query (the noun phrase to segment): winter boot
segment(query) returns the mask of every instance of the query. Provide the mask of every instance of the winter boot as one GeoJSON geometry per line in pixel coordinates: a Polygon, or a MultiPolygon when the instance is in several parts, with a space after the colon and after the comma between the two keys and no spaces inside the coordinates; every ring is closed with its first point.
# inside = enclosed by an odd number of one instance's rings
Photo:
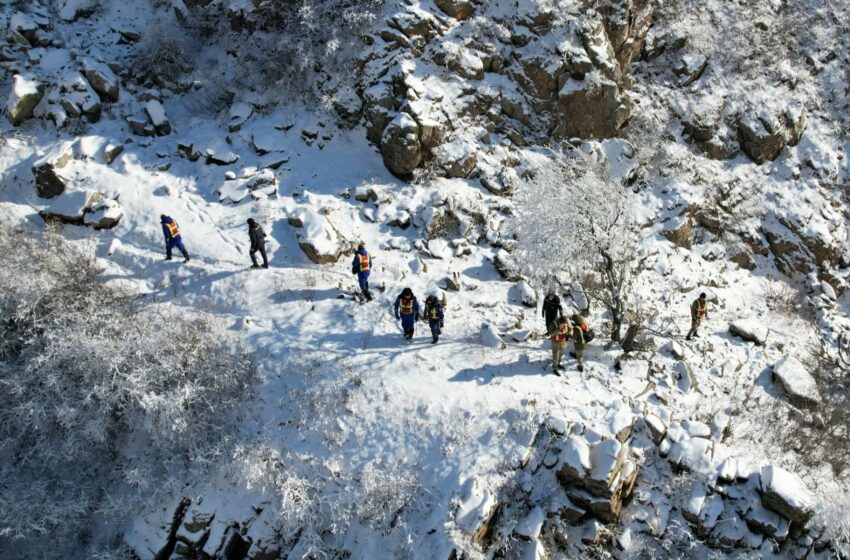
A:
{"type": "Polygon", "coordinates": [[[190,261],[190,257],[188,251],[184,250],[182,253],[184,257],[184,262],[188,262],[190,261]]]}
{"type": "Polygon", "coordinates": [[[262,266],[262,268],[266,269],[270,268],[269,267],[268,263],[264,263],[262,266]]]}

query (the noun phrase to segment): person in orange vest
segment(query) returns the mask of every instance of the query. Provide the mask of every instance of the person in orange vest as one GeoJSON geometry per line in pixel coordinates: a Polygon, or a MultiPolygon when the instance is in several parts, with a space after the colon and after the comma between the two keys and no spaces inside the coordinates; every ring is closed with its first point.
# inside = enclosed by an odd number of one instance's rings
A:
{"type": "Polygon", "coordinates": [[[416,298],[410,288],[404,288],[395,301],[394,307],[396,320],[400,318],[406,339],[412,339],[415,328],[415,324],[420,318],[420,309],[416,298]]]}
{"type": "Polygon", "coordinates": [[[552,367],[554,372],[558,375],[558,370],[562,369],[561,360],[569,338],[571,335],[572,328],[566,317],[562,316],[557,319],[554,328],[550,337],[552,348],[552,367]]]}
{"type": "Polygon", "coordinates": [[[577,371],[584,372],[583,351],[587,344],[594,338],[594,334],[584,319],[580,314],[577,313],[572,315],[570,319],[572,323],[572,337],[574,351],[570,353],[572,357],[575,357],[577,361],[577,371]]]}
{"type": "Polygon", "coordinates": [[[703,318],[707,318],[707,297],[706,293],[701,293],[698,298],[693,301],[690,306],[691,318],[691,327],[686,337],[686,340],[690,340],[692,336],[695,337],[699,337],[698,330],[699,327],[703,318]]]}
{"type": "Polygon", "coordinates": [[[435,344],[438,342],[441,331],[444,325],[444,305],[439,301],[435,295],[431,295],[426,298],[424,313],[425,319],[429,324],[432,335],[432,343],[435,344]]]}
{"type": "Polygon", "coordinates": [[[373,297],[370,291],[368,282],[371,270],[372,263],[372,259],[365,247],[365,243],[360,242],[352,263],[352,272],[358,276],[358,280],[359,286],[363,294],[367,301],[371,301],[373,297]]]}
{"type": "Polygon", "coordinates": [[[166,246],[166,260],[172,260],[172,250],[175,246],[179,249],[184,257],[184,262],[189,262],[190,257],[184,245],[177,222],[172,218],[162,213],[161,218],[162,229],[164,234],[166,246]]]}

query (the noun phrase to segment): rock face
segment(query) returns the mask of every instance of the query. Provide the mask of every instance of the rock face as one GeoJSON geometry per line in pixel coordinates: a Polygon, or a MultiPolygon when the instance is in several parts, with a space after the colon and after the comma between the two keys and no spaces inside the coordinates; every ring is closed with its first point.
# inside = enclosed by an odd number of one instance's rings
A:
{"type": "Polygon", "coordinates": [[[784,144],[784,139],[779,129],[770,120],[766,123],[763,119],[751,117],[744,117],[738,121],[738,131],[740,143],[743,150],[754,162],[759,164],[776,159],[784,144]]]}
{"type": "Polygon", "coordinates": [[[625,97],[621,96],[618,85],[613,81],[604,77],[597,73],[593,73],[581,80],[569,79],[559,93],[559,105],[561,120],[558,130],[559,136],[565,138],[575,137],[604,139],[617,135],[620,129],[629,119],[631,112],[631,105],[625,97]]]}
{"type": "Polygon", "coordinates": [[[400,176],[409,176],[422,160],[422,153],[419,138],[419,126],[411,116],[402,112],[397,115],[387,126],[381,138],[381,151],[385,165],[393,173],[400,176]]]}
{"type": "Polygon", "coordinates": [[[36,188],[39,196],[43,198],[52,198],[64,192],[66,188],[66,179],[62,177],[59,171],[64,168],[75,158],[76,142],[68,141],[61,144],[36,161],[32,167],[36,188]]]}
{"type": "Polygon", "coordinates": [[[819,404],[821,400],[816,381],[809,373],[801,362],[792,356],[786,356],[773,366],[773,377],[782,387],[791,403],[800,406],[813,406],[819,404]]]}
{"type": "Polygon", "coordinates": [[[14,76],[12,86],[7,103],[7,111],[10,122],[16,127],[32,116],[35,108],[41,100],[44,94],[45,85],[33,77],[19,74],[14,76]]]}
{"type": "Polygon", "coordinates": [[[459,20],[470,18],[474,11],[474,5],[468,0],[435,0],[435,4],[446,14],[459,20]]]}

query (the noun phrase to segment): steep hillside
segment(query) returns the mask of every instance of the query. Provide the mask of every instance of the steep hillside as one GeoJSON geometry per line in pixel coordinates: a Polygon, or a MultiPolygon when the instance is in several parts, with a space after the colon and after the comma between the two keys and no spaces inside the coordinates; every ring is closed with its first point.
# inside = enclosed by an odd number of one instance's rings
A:
{"type": "MultiPolygon", "coordinates": [[[[0,141],[0,242],[16,245],[15,234],[33,238],[36,267],[20,267],[49,295],[75,273],[50,265],[54,230],[104,269],[80,276],[136,295],[144,313],[204,318],[209,327],[174,337],[235,339],[251,357],[251,367],[228,374],[206,369],[190,385],[153,367],[149,396],[109,400],[115,422],[103,433],[79,421],[87,411],[22,377],[22,356],[38,364],[37,346],[3,340],[0,375],[12,412],[26,411],[25,389],[49,421],[9,421],[0,446],[3,503],[27,503],[0,513],[0,556],[14,558],[435,558],[715,557],[826,558],[850,555],[848,393],[848,120],[848,2],[552,1],[154,0],[130,3],[105,0],[0,1],[2,98],[7,100],[0,141]],[[549,290],[559,294],[567,315],[582,314],[596,335],[585,351],[583,372],[572,356],[554,373],[540,305],[549,290]],[[434,345],[425,322],[405,341],[392,306],[404,286],[446,302],[445,328],[434,345]],[[66,455],[78,463],[31,472],[42,456],[58,460],[40,441],[95,441],[92,453],[66,455]],[[160,214],[177,220],[191,259],[165,262],[160,214]],[[372,301],[363,303],[350,262],[361,241],[373,256],[372,301]],[[270,269],[250,269],[247,217],[267,232],[270,269]],[[708,312],[697,338],[688,337],[690,306],[700,293],[707,294],[708,312]],[[76,488],[75,500],[57,501],[61,488],[76,488]]],[[[84,402],[146,369],[116,367],[111,380],[59,365],[49,371],[99,383],[84,402]]],[[[9,306],[38,298],[1,274],[9,306]]]]}

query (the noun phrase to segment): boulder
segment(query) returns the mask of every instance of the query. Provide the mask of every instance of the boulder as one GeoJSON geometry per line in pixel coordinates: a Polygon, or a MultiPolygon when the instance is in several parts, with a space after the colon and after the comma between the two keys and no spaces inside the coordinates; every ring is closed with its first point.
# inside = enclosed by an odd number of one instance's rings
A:
{"type": "Polygon", "coordinates": [[[303,231],[297,232],[299,246],[311,261],[317,264],[328,264],[337,262],[344,250],[344,241],[341,235],[326,217],[312,210],[301,209],[294,215],[296,222],[303,224],[303,231]]]}
{"type": "Polygon", "coordinates": [[[101,97],[105,101],[118,101],[119,95],[119,81],[117,77],[108,65],[86,56],[82,61],[83,73],[92,87],[101,97]]]}
{"type": "Polygon", "coordinates": [[[436,158],[439,166],[445,171],[447,177],[452,178],[468,178],[475,169],[477,164],[477,146],[472,142],[464,140],[457,140],[439,146],[435,151],[436,158]]]}
{"type": "Polygon", "coordinates": [[[796,406],[812,406],[820,404],[821,400],[816,381],[801,362],[792,356],[786,356],[773,366],[773,377],[782,387],[790,402],[796,406]]]}
{"type": "Polygon", "coordinates": [[[61,0],[59,8],[59,17],[67,22],[72,22],[80,18],[88,17],[94,13],[99,4],[98,0],[61,0]]]}
{"type": "Polygon", "coordinates": [[[152,99],[144,105],[144,110],[150,122],[158,136],[163,136],[171,133],[171,125],[164,108],[158,100],[152,99]]]}
{"type": "Polygon", "coordinates": [[[205,150],[206,160],[206,164],[225,165],[230,165],[238,161],[239,155],[234,152],[222,141],[215,141],[208,145],[205,150]]]}
{"type": "Polygon", "coordinates": [[[706,56],[701,54],[687,54],[682,57],[679,63],[674,68],[674,73],[680,77],[680,86],[685,87],[691,84],[700,78],[708,64],[708,60],[706,56]]]}
{"type": "Polygon", "coordinates": [[[110,164],[124,151],[125,147],[123,143],[113,142],[108,142],[104,149],[104,156],[105,160],[108,165],[110,164]]]}
{"type": "Polygon", "coordinates": [[[480,336],[480,340],[483,345],[488,347],[502,349],[506,348],[506,344],[501,337],[497,329],[491,324],[485,323],[481,325],[480,336]]]}
{"type": "Polygon", "coordinates": [[[123,210],[117,201],[109,199],[101,199],[91,204],[84,217],[84,224],[92,227],[96,230],[106,229],[110,229],[116,226],[124,215],[123,210]]]}
{"type": "Polygon", "coordinates": [[[516,288],[519,294],[521,303],[528,307],[535,308],[538,301],[537,293],[526,280],[522,280],[516,284],[516,288]]]}
{"type": "Polygon", "coordinates": [[[66,179],[58,172],[69,164],[75,158],[77,141],[65,141],[34,162],[32,166],[32,172],[35,179],[35,184],[38,195],[43,198],[52,198],[63,193],[66,188],[66,179]]]}
{"type": "Polygon", "coordinates": [[[776,159],[785,143],[782,130],[775,128],[771,121],[763,116],[756,117],[750,115],[738,119],[738,134],[740,146],[752,161],[759,164],[776,159]]]}
{"type": "Polygon", "coordinates": [[[729,332],[733,335],[761,346],[765,344],[769,331],[768,327],[761,321],[750,319],[739,319],[729,325],[729,332]]]}
{"type": "Polygon", "coordinates": [[[156,131],[146,114],[136,114],[138,115],[129,116],[125,118],[133,133],[140,136],[155,136],[156,131]]]}
{"type": "Polygon", "coordinates": [[[380,82],[363,91],[363,100],[364,112],[366,119],[367,139],[372,142],[376,143],[380,143],[383,132],[392,119],[392,114],[395,110],[395,99],[391,84],[384,82],[380,82]]]}
{"type": "Polygon", "coordinates": [[[539,506],[535,506],[530,513],[518,522],[515,530],[518,535],[529,540],[536,540],[540,533],[546,517],[545,511],[539,506]]]}
{"type": "Polygon", "coordinates": [[[97,122],[100,118],[102,110],[101,101],[98,95],[79,71],[70,71],[65,73],[58,82],[59,92],[59,104],[65,111],[69,117],[77,118],[83,115],[92,122],[97,122]]]}
{"type": "Polygon", "coordinates": [[[591,72],[583,80],[569,79],[559,91],[559,105],[560,121],[556,130],[559,138],[609,138],[617,135],[619,130],[629,119],[631,112],[631,105],[627,98],[621,95],[616,83],[602,76],[597,72],[591,72]]]}
{"type": "Polygon", "coordinates": [[[693,223],[689,216],[681,216],[668,221],[664,225],[663,234],[668,240],[676,246],[688,249],[692,248],[693,240],[693,223]]]}
{"type": "Polygon", "coordinates": [[[512,281],[520,281],[519,265],[510,253],[502,248],[495,256],[493,261],[494,265],[501,276],[507,280],[512,281]]]}
{"type": "Polygon", "coordinates": [[[443,12],[452,17],[459,20],[465,20],[472,16],[474,10],[474,6],[470,0],[435,0],[435,3],[443,12]]]}
{"type": "Polygon", "coordinates": [[[394,174],[400,176],[409,176],[422,161],[422,152],[419,137],[419,128],[417,123],[409,114],[401,112],[388,124],[381,137],[381,151],[385,165],[394,174]]]}
{"type": "Polygon", "coordinates": [[[587,442],[583,437],[575,435],[571,435],[564,440],[560,445],[561,449],[559,460],[561,467],[558,473],[559,480],[566,485],[584,479],[591,469],[590,454],[590,448],[587,442]]]}
{"type": "Polygon", "coordinates": [[[800,141],[807,124],[807,120],[804,103],[798,99],[792,99],[786,107],[784,115],[786,128],[786,133],[785,137],[786,143],[790,146],[795,146],[800,141]]]}
{"type": "Polygon", "coordinates": [[[15,12],[9,20],[7,37],[11,43],[26,46],[37,45],[38,41],[37,35],[39,30],[39,26],[35,19],[29,15],[21,12],[15,12]]]}
{"type": "Polygon", "coordinates": [[[762,468],[761,473],[761,480],[762,502],[765,507],[780,514],[794,523],[804,526],[812,516],[817,502],[816,498],[797,475],[781,468],[769,465],[762,468]]]}
{"type": "Polygon", "coordinates": [[[482,543],[495,519],[498,508],[498,504],[493,493],[477,479],[469,479],[464,483],[455,516],[455,522],[458,528],[472,539],[475,543],[482,543]]]}
{"type": "Polygon", "coordinates": [[[10,122],[14,125],[18,126],[33,115],[34,110],[41,100],[44,94],[45,86],[42,82],[31,76],[18,74],[14,76],[12,86],[7,103],[7,111],[10,122]]]}
{"type": "Polygon", "coordinates": [[[656,445],[661,443],[667,433],[667,426],[661,418],[653,414],[648,414],[644,416],[644,422],[649,431],[653,441],[656,445]]]}

